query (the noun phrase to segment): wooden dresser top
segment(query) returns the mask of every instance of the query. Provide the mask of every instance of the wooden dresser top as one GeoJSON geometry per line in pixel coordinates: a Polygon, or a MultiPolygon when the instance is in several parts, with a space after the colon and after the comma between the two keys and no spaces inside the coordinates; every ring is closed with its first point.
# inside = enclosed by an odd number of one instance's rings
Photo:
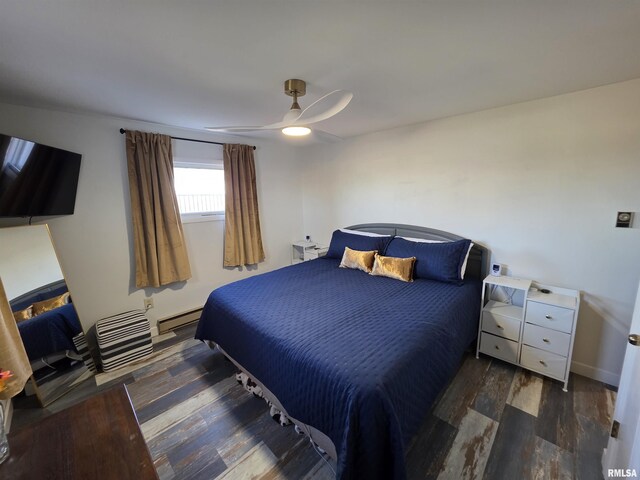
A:
{"type": "Polygon", "coordinates": [[[157,480],[158,478],[152,459],[139,427],[126,387],[122,385],[97,395],[9,435],[10,456],[0,467],[0,478],[5,479],[80,479],[157,480]]]}

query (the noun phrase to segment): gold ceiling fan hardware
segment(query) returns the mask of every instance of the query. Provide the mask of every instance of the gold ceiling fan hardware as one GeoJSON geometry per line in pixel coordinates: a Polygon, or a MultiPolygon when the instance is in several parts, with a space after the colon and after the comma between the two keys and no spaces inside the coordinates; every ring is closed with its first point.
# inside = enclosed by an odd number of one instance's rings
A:
{"type": "Polygon", "coordinates": [[[306,82],[302,80],[298,79],[289,79],[284,82],[284,91],[286,95],[294,97],[303,97],[306,93],[306,82]]]}
{"type": "Polygon", "coordinates": [[[286,95],[294,97],[293,98],[292,106],[289,108],[292,110],[302,110],[298,103],[298,97],[304,96],[306,93],[306,82],[302,80],[298,79],[289,79],[284,82],[284,91],[286,95]]]}

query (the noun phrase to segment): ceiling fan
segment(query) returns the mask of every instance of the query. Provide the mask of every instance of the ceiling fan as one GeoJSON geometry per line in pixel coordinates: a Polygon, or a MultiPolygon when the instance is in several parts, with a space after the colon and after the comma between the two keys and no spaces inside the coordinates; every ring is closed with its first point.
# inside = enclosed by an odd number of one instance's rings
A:
{"type": "MultiPolygon", "coordinates": [[[[304,136],[311,133],[310,125],[327,119],[337,114],[347,106],[353,97],[353,93],[343,90],[335,90],[321,97],[303,110],[298,103],[298,98],[306,95],[306,82],[299,79],[289,79],[284,82],[284,93],[294,98],[290,109],[284,116],[282,121],[262,126],[237,126],[205,127],[206,130],[230,133],[241,133],[264,130],[281,130],[283,134],[291,136],[304,136]]],[[[321,131],[314,128],[314,133],[327,140],[339,140],[340,138],[326,132],[321,131]]]]}

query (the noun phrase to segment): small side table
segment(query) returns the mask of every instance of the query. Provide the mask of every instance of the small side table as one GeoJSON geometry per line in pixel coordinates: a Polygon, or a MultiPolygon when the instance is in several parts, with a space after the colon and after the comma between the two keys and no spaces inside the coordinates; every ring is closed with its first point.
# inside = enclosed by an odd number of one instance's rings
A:
{"type": "Polygon", "coordinates": [[[306,249],[304,252],[304,261],[316,259],[325,256],[328,250],[328,247],[317,245],[310,249],[306,249]]]}
{"type": "Polygon", "coordinates": [[[292,245],[292,264],[294,264],[318,258],[326,255],[329,247],[322,246],[313,241],[302,241],[294,242],[292,245]]]}

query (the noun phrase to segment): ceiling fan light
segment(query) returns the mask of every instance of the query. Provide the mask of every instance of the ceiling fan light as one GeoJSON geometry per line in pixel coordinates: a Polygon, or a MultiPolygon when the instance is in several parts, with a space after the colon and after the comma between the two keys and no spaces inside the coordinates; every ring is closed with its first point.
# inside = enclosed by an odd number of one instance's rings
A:
{"type": "Polygon", "coordinates": [[[289,126],[282,129],[282,133],[289,136],[304,136],[310,134],[311,130],[310,128],[302,126],[289,126]]]}

